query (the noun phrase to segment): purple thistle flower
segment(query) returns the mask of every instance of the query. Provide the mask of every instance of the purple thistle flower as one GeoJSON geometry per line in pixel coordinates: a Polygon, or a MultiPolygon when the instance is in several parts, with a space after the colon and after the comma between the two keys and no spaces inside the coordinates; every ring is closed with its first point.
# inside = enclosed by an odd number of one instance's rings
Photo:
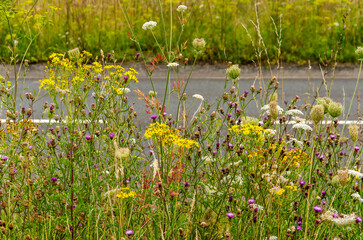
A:
{"type": "Polygon", "coordinates": [[[235,216],[235,214],[231,212],[227,213],[226,216],[230,219],[234,218],[235,216]]]}
{"type": "Polygon", "coordinates": [[[245,90],[244,94],[246,95],[250,92],[248,90],[245,90]]]}
{"type": "Polygon", "coordinates": [[[72,231],[73,229],[73,227],[71,226],[69,226],[69,230],[72,231]]]}
{"type": "Polygon", "coordinates": [[[112,132],[111,133],[110,131],[109,136],[111,140],[115,137],[115,134],[112,132]]]}
{"type": "Polygon", "coordinates": [[[334,140],[335,139],[335,135],[332,134],[328,137],[330,137],[330,139],[334,140]]]}
{"type": "Polygon", "coordinates": [[[257,216],[254,216],[253,218],[253,222],[256,222],[257,220],[257,216]]]}
{"type": "Polygon", "coordinates": [[[323,210],[321,206],[317,205],[313,208],[315,212],[322,212],[322,210],[323,210]]]}
{"type": "Polygon", "coordinates": [[[130,230],[126,230],[125,233],[127,236],[130,236],[134,234],[133,230],[129,229],[130,230]]]}
{"type": "Polygon", "coordinates": [[[150,119],[151,118],[153,120],[154,120],[159,116],[155,115],[151,115],[150,119]]]}
{"type": "Polygon", "coordinates": [[[185,187],[189,187],[189,182],[187,180],[184,184],[185,187]]]}
{"type": "Polygon", "coordinates": [[[51,179],[54,183],[55,182],[58,180],[56,177],[52,177],[51,179]]]}
{"type": "Polygon", "coordinates": [[[2,156],[1,160],[5,161],[9,158],[7,156],[2,156]]]}
{"type": "Polygon", "coordinates": [[[331,216],[334,218],[339,218],[339,215],[335,213],[331,216]]]}
{"type": "Polygon", "coordinates": [[[362,222],[362,219],[359,217],[356,218],[356,223],[358,223],[362,222]]]}
{"type": "Polygon", "coordinates": [[[355,146],[354,149],[355,151],[359,151],[361,149],[357,146],[355,146]]]}
{"type": "Polygon", "coordinates": [[[302,221],[299,221],[298,224],[300,226],[304,225],[303,224],[302,221]]]}
{"type": "Polygon", "coordinates": [[[298,225],[297,230],[301,231],[299,230],[302,230],[302,228],[303,227],[299,226],[298,225]]]}
{"type": "Polygon", "coordinates": [[[300,180],[299,183],[302,188],[305,184],[305,181],[304,180],[300,180]]]}
{"type": "Polygon", "coordinates": [[[228,113],[227,116],[228,118],[232,117],[232,114],[228,113]]]}
{"type": "Polygon", "coordinates": [[[128,76],[124,76],[124,80],[126,81],[130,78],[128,76]]]}
{"type": "Polygon", "coordinates": [[[85,134],[85,139],[88,140],[89,140],[91,139],[91,135],[87,134],[86,136],[85,134]]]}
{"type": "Polygon", "coordinates": [[[256,203],[254,202],[256,201],[252,198],[247,201],[250,205],[251,204],[256,203]]]}

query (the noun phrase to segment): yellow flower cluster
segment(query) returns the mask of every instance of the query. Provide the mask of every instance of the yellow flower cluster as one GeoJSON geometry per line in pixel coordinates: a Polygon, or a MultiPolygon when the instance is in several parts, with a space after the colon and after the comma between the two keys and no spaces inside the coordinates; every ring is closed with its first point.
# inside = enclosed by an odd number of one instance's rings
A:
{"type": "Polygon", "coordinates": [[[298,190],[297,186],[292,186],[288,185],[288,186],[283,187],[285,188],[275,187],[269,190],[270,193],[277,195],[281,195],[283,194],[288,190],[295,192],[298,190]]]}
{"type": "Polygon", "coordinates": [[[188,139],[182,138],[180,137],[180,133],[176,129],[172,129],[167,125],[163,123],[153,123],[145,132],[145,136],[148,140],[150,138],[161,141],[162,144],[167,145],[174,145],[190,149],[194,146],[199,147],[199,145],[196,141],[188,139]]]}
{"type": "Polygon", "coordinates": [[[259,126],[248,123],[246,124],[241,125],[243,126],[235,125],[234,125],[230,128],[227,130],[240,134],[247,135],[254,134],[259,136],[268,131],[259,126]]]}
{"type": "MultiPolygon", "coordinates": [[[[84,50],[81,54],[67,58],[62,54],[55,53],[50,56],[50,61],[46,69],[47,77],[40,81],[40,88],[47,90],[62,90],[74,88],[82,89],[82,85],[86,84],[91,86],[96,83],[96,80],[100,74],[104,75],[103,82],[105,87],[109,86],[116,91],[121,88],[123,88],[131,82],[131,81],[138,82],[136,75],[139,73],[134,69],[130,67],[127,71],[121,66],[110,65],[104,66],[98,62],[93,62],[92,64],[88,64],[88,59],[93,55],[85,51],[84,50]]],[[[119,94],[120,91],[116,92],[119,94]]]]}
{"type": "Polygon", "coordinates": [[[122,188],[120,193],[116,195],[118,198],[123,199],[132,198],[136,198],[136,193],[128,188],[127,186],[126,188],[122,188]]]}
{"type": "Polygon", "coordinates": [[[294,166],[299,167],[302,165],[303,165],[308,162],[309,158],[307,154],[300,149],[290,149],[283,158],[282,164],[294,164],[294,166]]]}

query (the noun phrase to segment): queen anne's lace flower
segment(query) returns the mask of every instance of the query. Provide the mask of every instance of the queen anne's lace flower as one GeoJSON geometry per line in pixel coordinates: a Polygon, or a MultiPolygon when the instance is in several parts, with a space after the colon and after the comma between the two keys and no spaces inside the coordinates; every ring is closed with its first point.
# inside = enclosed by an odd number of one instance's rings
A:
{"type": "Polygon", "coordinates": [[[308,125],[304,123],[297,123],[293,125],[292,128],[301,129],[305,130],[306,131],[312,131],[312,128],[308,125]]]}
{"type": "Polygon", "coordinates": [[[359,193],[355,193],[351,194],[351,196],[352,198],[357,200],[362,203],[363,203],[363,199],[361,197],[359,193]]]}
{"type": "Polygon", "coordinates": [[[357,218],[356,214],[353,213],[349,215],[343,215],[343,217],[335,218],[330,221],[334,223],[337,225],[341,226],[345,226],[353,224],[356,222],[356,218],[357,218]]]}
{"type": "MultiPolygon", "coordinates": [[[[268,115],[270,114],[270,107],[267,103],[267,105],[264,105],[261,109],[261,111],[268,115]]],[[[279,116],[281,113],[282,115],[283,110],[278,104],[277,106],[279,116]]]]}
{"type": "Polygon", "coordinates": [[[145,22],[142,27],[144,30],[152,30],[155,26],[156,28],[157,22],[153,21],[152,21],[147,21],[149,22],[145,22]]]}
{"type": "Polygon", "coordinates": [[[187,10],[187,6],[183,5],[179,5],[177,8],[177,11],[183,13],[187,10]]]}
{"type": "Polygon", "coordinates": [[[361,173],[357,171],[353,170],[348,170],[348,174],[351,175],[355,176],[357,178],[362,179],[363,177],[363,173],[361,173]]]}
{"type": "Polygon", "coordinates": [[[285,113],[287,116],[298,115],[304,115],[300,110],[296,109],[293,109],[289,110],[285,113]]]}
{"type": "Polygon", "coordinates": [[[169,67],[175,67],[179,66],[179,64],[175,62],[171,63],[170,63],[166,66],[169,67]]]}
{"type": "Polygon", "coordinates": [[[202,95],[198,94],[193,94],[195,95],[191,96],[202,101],[204,101],[204,97],[202,95]]]}

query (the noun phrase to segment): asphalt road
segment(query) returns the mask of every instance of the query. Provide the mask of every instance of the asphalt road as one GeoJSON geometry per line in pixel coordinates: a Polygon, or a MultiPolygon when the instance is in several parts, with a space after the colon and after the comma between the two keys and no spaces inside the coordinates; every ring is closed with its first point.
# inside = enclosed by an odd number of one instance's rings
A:
{"type": "MultiPolygon", "coordinates": [[[[301,105],[312,102],[313,96],[313,92],[321,85],[322,81],[321,73],[319,69],[308,70],[307,68],[296,68],[274,71],[272,75],[276,75],[280,84],[278,93],[279,95],[279,104],[283,106],[283,97],[290,102],[297,94],[301,105]]],[[[212,105],[216,103],[216,98],[222,96],[224,91],[225,77],[225,66],[197,66],[191,77],[189,84],[186,91],[188,98],[187,103],[190,105],[195,103],[192,112],[196,109],[199,104],[199,100],[192,98],[192,94],[200,94],[206,99],[204,100],[212,105]]],[[[357,80],[358,69],[350,67],[336,72],[333,80],[331,74],[326,77],[327,86],[331,91],[330,96],[335,101],[341,102],[345,107],[345,114],[349,106],[357,80]]],[[[45,75],[43,65],[34,65],[29,68],[26,78],[19,81],[18,98],[20,103],[20,95],[24,96],[25,92],[39,91],[40,81],[45,75]]],[[[253,67],[243,67],[240,77],[239,83],[240,91],[250,90],[252,83],[258,89],[261,83],[259,78],[256,78],[259,70],[253,67]]],[[[166,82],[166,68],[155,69],[153,76],[154,85],[158,95],[158,99],[162,101],[166,82]]],[[[132,91],[128,94],[129,102],[135,102],[135,110],[141,117],[140,121],[143,126],[150,121],[148,116],[145,112],[145,104],[137,99],[137,94],[132,91]]],[[[138,89],[147,94],[152,88],[150,81],[143,70],[139,67],[139,83],[135,83],[130,86],[131,91],[138,89]]],[[[350,119],[358,119],[357,110],[358,103],[357,99],[363,91],[363,79],[361,79],[356,96],[353,103],[350,119]]],[[[35,104],[34,118],[42,118],[43,105],[45,101],[51,103],[50,97],[45,97],[35,104]]],[[[256,103],[251,103],[247,110],[246,114],[250,116],[258,116],[260,106],[256,107],[256,103]]],[[[169,112],[175,114],[177,106],[177,95],[173,94],[170,101],[169,112]]],[[[180,69],[178,78],[182,79],[187,77],[190,69],[190,66],[185,69],[180,69]]],[[[263,71],[265,82],[269,81],[271,74],[267,69],[263,71]]],[[[326,90],[323,85],[319,93],[320,96],[326,96],[326,90]]],[[[231,83],[229,83],[226,90],[228,90],[231,83]]],[[[1,118],[5,118],[3,112],[1,118]]],[[[2,71],[0,74],[4,75],[2,71]]]]}

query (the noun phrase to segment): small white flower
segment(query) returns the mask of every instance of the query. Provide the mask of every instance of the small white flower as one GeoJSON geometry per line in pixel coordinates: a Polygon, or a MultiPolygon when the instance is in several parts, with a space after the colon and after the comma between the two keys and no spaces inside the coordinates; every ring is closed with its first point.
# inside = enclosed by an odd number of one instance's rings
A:
{"type": "Polygon", "coordinates": [[[292,128],[301,129],[305,130],[306,131],[312,131],[312,128],[308,125],[304,123],[297,123],[293,125],[292,128]]]}
{"type": "Polygon", "coordinates": [[[170,63],[166,66],[169,67],[177,67],[180,65],[178,63],[174,62],[172,63],[170,63]]]}
{"type": "Polygon", "coordinates": [[[353,213],[349,215],[343,215],[343,217],[335,218],[330,221],[334,223],[337,225],[341,226],[345,226],[353,224],[356,222],[356,218],[357,216],[353,213]]]}
{"type": "Polygon", "coordinates": [[[122,94],[126,94],[132,91],[128,88],[119,88],[119,93],[122,94]]]}
{"type": "Polygon", "coordinates": [[[362,203],[363,203],[363,199],[361,197],[359,193],[355,193],[351,194],[351,196],[352,198],[357,200],[362,203]]]}
{"type": "Polygon", "coordinates": [[[339,27],[340,24],[337,22],[336,22],[333,24],[337,27],[339,27]]]}
{"type": "Polygon", "coordinates": [[[353,170],[348,170],[348,174],[351,175],[352,175],[360,179],[362,179],[363,178],[363,174],[357,171],[353,170]]]}
{"type": "Polygon", "coordinates": [[[274,236],[268,236],[270,237],[265,237],[264,240],[269,240],[267,239],[272,240],[278,240],[278,237],[274,236]]]}
{"type": "Polygon", "coordinates": [[[303,145],[303,142],[298,140],[295,138],[291,138],[291,140],[287,142],[287,144],[294,143],[298,145],[300,147],[304,146],[303,145]]]}
{"type": "Polygon", "coordinates": [[[298,115],[304,115],[300,110],[296,109],[293,109],[289,110],[285,113],[287,116],[298,115]]]}
{"type": "Polygon", "coordinates": [[[224,177],[222,181],[225,183],[229,183],[231,181],[231,184],[243,185],[243,178],[240,176],[236,176],[235,175],[234,180],[230,181],[232,180],[230,180],[232,176],[230,175],[226,175],[228,176],[224,177]]]}
{"type": "Polygon", "coordinates": [[[183,5],[179,5],[177,8],[177,11],[183,13],[187,10],[187,6],[183,5]]]}
{"type": "Polygon", "coordinates": [[[144,30],[152,30],[155,26],[156,28],[157,22],[153,21],[152,21],[147,21],[149,22],[145,22],[142,27],[144,30]]]}
{"type": "MultiPolygon", "coordinates": [[[[270,114],[269,108],[270,109],[269,105],[267,104],[268,105],[264,105],[261,109],[261,111],[268,115],[270,114]]],[[[279,115],[282,114],[283,110],[278,104],[277,108],[278,108],[279,115]]]]}
{"type": "Polygon", "coordinates": [[[204,97],[202,95],[198,94],[193,94],[195,95],[191,96],[202,101],[204,101],[204,97]]]}
{"type": "Polygon", "coordinates": [[[206,164],[208,164],[216,161],[216,159],[211,156],[204,156],[200,159],[206,164]]]}

